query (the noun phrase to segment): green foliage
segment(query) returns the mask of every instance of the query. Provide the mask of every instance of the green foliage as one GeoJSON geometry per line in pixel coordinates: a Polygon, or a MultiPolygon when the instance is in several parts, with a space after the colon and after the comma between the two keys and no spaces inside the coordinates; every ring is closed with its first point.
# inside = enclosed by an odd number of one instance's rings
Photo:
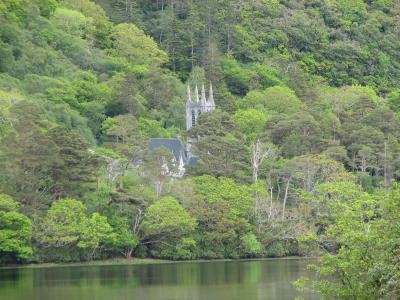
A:
{"type": "Polygon", "coordinates": [[[125,23],[124,24],[120,24],[114,27],[113,33],[114,43],[114,54],[120,56],[127,58],[129,62],[135,65],[143,65],[148,66],[162,64],[168,62],[168,56],[164,51],[160,50],[154,40],[148,36],[140,29],[136,25],[125,23]]]}
{"type": "Polygon", "coordinates": [[[218,179],[214,178],[215,177],[204,175],[206,176],[196,177],[192,179],[196,185],[196,193],[205,197],[211,203],[215,203],[222,202],[227,204],[230,208],[230,214],[234,217],[244,217],[244,218],[250,214],[253,207],[253,202],[254,200],[251,194],[252,189],[248,186],[237,184],[232,179],[223,177],[218,179]]]}
{"type": "Polygon", "coordinates": [[[203,159],[201,160],[188,171],[192,174],[195,175],[207,174],[219,177],[220,176],[227,176],[239,178],[244,177],[243,173],[246,168],[246,155],[247,149],[239,139],[231,136],[225,137],[211,136],[201,140],[196,143],[193,153],[203,159]]]}
{"type": "Polygon", "coordinates": [[[155,236],[162,234],[165,235],[169,235],[173,238],[189,233],[194,230],[196,226],[196,222],[178,202],[173,197],[164,197],[148,208],[143,223],[143,232],[146,237],[155,236]]]}
{"type": "Polygon", "coordinates": [[[40,14],[45,17],[48,18],[53,14],[56,9],[58,5],[58,2],[55,0],[36,0],[35,3],[39,7],[40,11],[40,14]]]}
{"type": "Polygon", "coordinates": [[[279,70],[275,68],[259,64],[255,64],[254,67],[255,71],[256,71],[258,76],[258,80],[260,87],[264,89],[269,87],[276,86],[282,86],[286,85],[282,81],[280,77],[279,70]]]}
{"type": "Polygon", "coordinates": [[[1,158],[2,178],[2,190],[15,197],[15,199],[29,206],[33,206],[36,202],[38,206],[46,204],[37,202],[38,197],[42,197],[41,189],[49,183],[49,172],[52,166],[56,163],[57,151],[57,147],[50,137],[46,135],[47,124],[42,121],[38,107],[28,102],[21,101],[11,107],[10,112],[10,117],[19,121],[6,135],[2,140],[0,154],[1,158]]]}
{"type": "Polygon", "coordinates": [[[245,249],[245,252],[251,255],[257,255],[261,254],[262,250],[262,246],[260,242],[259,242],[256,237],[253,233],[249,233],[241,237],[241,241],[245,249]]]}
{"type": "Polygon", "coordinates": [[[198,258],[196,256],[196,241],[189,237],[183,237],[177,242],[176,246],[172,247],[171,245],[163,244],[158,245],[151,251],[154,256],[176,260],[186,260],[198,258]]]}
{"type": "Polygon", "coordinates": [[[150,138],[174,138],[178,135],[179,131],[177,128],[171,127],[167,129],[163,128],[159,122],[155,120],[151,120],[143,118],[141,118],[138,122],[138,127],[142,134],[147,137],[150,138]]]}
{"type": "Polygon", "coordinates": [[[115,237],[112,244],[113,249],[117,251],[123,252],[125,256],[125,252],[128,248],[128,252],[129,254],[129,249],[133,249],[137,247],[139,243],[139,237],[132,233],[129,227],[129,223],[127,217],[121,217],[115,216],[109,221],[115,233],[115,237]]]}
{"type": "Polygon", "coordinates": [[[73,199],[63,199],[53,203],[46,216],[43,220],[41,226],[41,230],[38,232],[36,237],[39,241],[41,245],[55,247],[57,248],[69,245],[74,245],[78,243],[87,219],[86,212],[86,208],[83,203],[73,199]]]}
{"type": "Polygon", "coordinates": [[[388,95],[388,102],[391,109],[396,112],[400,112],[400,91],[397,90],[392,92],[388,95]]]}
{"type": "Polygon", "coordinates": [[[398,213],[399,209],[399,192],[396,187],[390,193],[377,197],[366,194],[360,194],[346,201],[342,201],[338,199],[333,199],[328,203],[334,222],[326,229],[326,237],[335,238],[339,246],[337,253],[324,255],[321,259],[321,263],[317,270],[323,276],[334,275],[331,280],[322,280],[315,283],[317,290],[328,299],[338,297],[345,299],[351,299],[396,298],[399,294],[398,286],[400,275],[400,270],[396,262],[398,258],[398,243],[396,239],[399,223],[398,213]]]}
{"type": "Polygon", "coordinates": [[[287,255],[288,253],[287,245],[286,245],[285,241],[278,241],[280,240],[272,242],[270,245],[267,246],[265,250],[265,254],[269,257],[283,257],[287,255]]]}
{"type": "Polygon", "coordinates": [[[0,19],[2,21],[20,22],[24,20],[26,16],[28,11],[28,7],[27,7],[30,1],[28,0],[2,0],[0,3],[1,12],[0,19]]]}
{"type": "Polygon", "coordinates": [[[93,213],[91,217],[86,220],[86,224],[84,224],[83,230],[81,233],[80,241],[78,242],[77,246],[81,248],[89,248],[94,250],[100,247],[101,243],[106,243],[114,240],[117,236],[113,232],[113,228],[108,224],[107,217],[99,215],[98,213],[93,213]]]}
{"type": "Polygon", "coordinates": [[[233,119],[237,124],[237,130],[246,136],[256,136],[262,132],[265,124],[267,120],[266,116],[261,111],[254,109],[248,109],[246,110],[239,110],[233,115],[233,119]]]}
{"type": "Polygon", "coordinates": [[[224,75],[229,88],[232,93],[240,95],[245,95],[249,89],[251,80],[254,75],[252,72],[244,68],[235,60],[226,58],[227,59],[222,60],[221,63],[224,75]]]}
{"type": "Polygon", "coordinates": [[[77,11],[64,8],[57,8],[52,17],[52,21],[56,24],[56,26],[68,33],[72,35],[81,36],[91,31],[92,21],[91,19],[87,19],[83,14],[77,11]]]}
{"type": "Polygon", "coordinates": [[[63,0],[63,6],[72,10],[77,11],[83,14],[86,18],[90,24],[90,31],[86,33],[95,38],[95,43],[96,47],[103,49],[111,47],[111,41],[110,36],[111,34],[112,24],[109,20],[104,10],[96,3],[89,0],[63,0]]]}
{"type": "Polygon", "coordinates": [[[119,256],[147,256],[180,259],[301,255],[320,255],[322,249],[331,253],[322,260],[320,271],[331,279],[315,284],[324,296],[351,299],[398,298],[397,189],[387,193],[400,177],[399,90],[400,65],[398,27],[399,6],[391,0],[235,1],[97,1],[108,10],[89,0],[0,1],[0,190],[10,196],[0,196],[0,253],[3,261],[15,262],[30,259],[41,261],[75,261],[119,256]],[[213,83],[216,111],[201,114],[197,125],[185,134],[185,85],[207,85],[213,83]],[[186,167],[185,179],[178,177],[178,164],[169,150],[161,148],[148,151],[149,138],[174,138],[178,136],[190,141],[191,153],[199,157],[198,163],[186,167]],[[30,220],[34,221],[33,240],[30,220]]]}
{"type": "Polygon", "coordinates": [[[111,243],[116,237],[112,228],[105,217],[95,213],[89,218],[86,213],[86,207],[82,202],[72,199],[62,199],[53,203],[46,216],[40,224],[35,236],[41,247],[45,247],[61,248],[74,246],[85,249],[87,248],[92,251],[90,256],[92,256],[94,251],[99,248],[102,244],[111,243]]]}
{"type": "Polygon", "coordinates": [[[0,250],[1,256],[0,263],[13,262],[14,260],[19,261],[27,260],[32,255],[32,249],[30,246],[30,242],[32,235],[32,223],[29,218],[17,212],[19,204],[9,196],[4,194],[0,194],[0,250]]]}
{"type": "Polygon", "coordinates": [[[309,153],[313,153],[321,151],[324,147],[324,141],[322,135],[321,129],[314,117],[306,112],[299,112],[280,120],[273,125],[271,129],[271,137],[273,142],[281,146],[281,151],[285,157],[291,157],[309,153]]]}
{"type": "Polygon", "coordinates": [[[4,194],[0,194],[0,210],[7,212],[16,211],[17,211],[18,207],[19,207],[19,203],[13,200],[11,196],[4,194]]]}
{"type": "Polygon", "coordinates": [[[236,103],[239,108],[250,108],[257,109],[263,111],[272,111],[277,113],[289,115],[296,112],[300,110],[303,106],[302,102],[298,99],[294,92],[286,87],[277,86],[268,88],[261,92],[257,91],[253,91],[236,103]]]}
{"type": "Polygon", "coordinates": [[[197,197],[191,201],[191,213],[199,222],[198,234],[199,234],[197,243],[200,251],[199,256],[212,258],[229,257],[237,257],[241,255],[253,256],[258,254],[260,245],[255,236],[250,231],[252,227],[249,221],[249,217],[253,215],[253,209],[254,201],[251,188],[247,186],[236,184],[233,180],[226,178],[217,179],[211,176],[202,176],[192,178],[195,185],[195,193],[197,197]]]}
{"type": "Polygon", "coordinates": [[[56,197],[77,196],[81,193],[80,187],[84,184],[89,184],[95,182],[95,174],[99,169],[103,162],[99,156],[88,151],[88,144],[77,134],[64,129],[60,127],[56,127],[48,131],[48,135],[52,141],[56,144],[59,149],[58,154],[56,158],[57,160],[49,172],[54,181],[55,186],[52,188],[52,192],[56,197]]]}

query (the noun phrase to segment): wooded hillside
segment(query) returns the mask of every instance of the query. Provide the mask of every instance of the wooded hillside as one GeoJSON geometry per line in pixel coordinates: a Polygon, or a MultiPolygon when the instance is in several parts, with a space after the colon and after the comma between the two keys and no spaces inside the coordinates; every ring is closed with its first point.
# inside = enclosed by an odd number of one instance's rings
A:
{"type": "Polygon", "coordinates": [[[82,261],[120,256],[157,257],[176,259],[258,257],[329,254],[323,262],[322,274],[341,274],[348,277],[348,283],[320,283],[320,290],[327,294],[344,293],[343,297],[372,299],[380,295],[396,297],[400,280],[398,259],[399,239],[399,193],[397,185],[400,175],[400,2],[393,0],[150,0],[0,0],[0,262],[82,261]],[[164,172],[166,163],[171,173],[178,167],[166,149],[147,150],[149,138],[172,138],[203,137],[193,147],[200,160],[197,164],[188,168],[184,178],[174,178],[164,172]],[[217,111],[201,114],[199,125],[185,132],[185,93],[187,85],[207,85],[213,82],[217,111]]]}

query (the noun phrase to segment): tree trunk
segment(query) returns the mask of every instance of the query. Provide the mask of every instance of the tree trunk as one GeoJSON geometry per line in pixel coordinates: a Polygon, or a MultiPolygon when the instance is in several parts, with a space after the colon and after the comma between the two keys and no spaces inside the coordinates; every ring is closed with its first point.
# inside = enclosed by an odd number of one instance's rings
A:
{"type": "Polygon", "coordinates": [[[192,32],[191,39],[191,71],[193,71],[194,67],[194,35],[192,32]]]}
{"type": "Polygon", "coordinates": [[[257,183],[258,177],[258,166],[254,166],[253,164],[253,174],[252,176],[254,184],[256,181],[257,183]]]}
{"type": "Polygon", "coordinates": [[[122,189],[123,189],[124,185],[124,172],[120,175],[119,188],[122,189]]]}
{"type": "Polygon", "coordinates": [[[273,200],[273,187],[271,187],[270,190],[270,201],[269,212],[268,221],[270,221],[272,216],[272,212],[273,200]]]}
{"type": "Polygon", "coordinates": [[[388,184],[388,174],[387,157],[387,144],[385,141],[384,146],[384,188],[387,189],[389,185],[388,184]]]}
{"type": "Polygon", "coordinates": [[[127,250],[123,252],[123,253],[125,257],[126,258],[130,258],[132,255],[134,248],[127,248],[129,249],[125,249],[127,250]]]}
{"type": "Polygon", "coordinates": [[[288,192],[291,179],[291,178],[290,176],[287,180],[285,191],[284,199],[283,199],[282,216],[282,221],[284,221],[285,217],[286,201],[287,203],[288,192]]]}
{"type": "Polygon", "coordinates": [[[279,180],[278,176],[277,178],[277,187],[278,189],[276,197],[276,201],[279,202],[280,195],[281,191],[279,180]]]}
{"type": "Polygon", "coordinates": [[[161,194],[163,187],[164,182],[161,180],[156,180],[155,183],[155,191],[157,195],[158,198],[161,194]]]}

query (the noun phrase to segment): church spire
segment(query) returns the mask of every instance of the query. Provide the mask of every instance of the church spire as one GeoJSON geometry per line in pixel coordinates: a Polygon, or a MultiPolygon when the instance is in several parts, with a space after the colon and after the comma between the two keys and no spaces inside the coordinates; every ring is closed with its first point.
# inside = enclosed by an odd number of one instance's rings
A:
{"type": "Polygon", "coordinates": [[[198,88],[196,84],[195,88],[195,92],[194,90],[195,95],[194,96],[195,98],[195,102],[198,103],[199,101],[199,97],[198,88]]]}
{"type": "Polygon", "coordinates": [[[209,101],[211,108],[212,106],[214,110],[215,106],[215,105],[213,93],[212,83],[210,83],[209,97],[209,101]]]}
{"type": "Polygon", "coordinates": [[[204,84],[202,85],[201,96],[201,106],[205,108],[205,107],[207,104],[205,89],[204,84]]]}
{"type": "Polygon", "coordinates": [[[191,92],[189,84],[187,87],[186,96],[186,101],[187,103],[191,103],[192,102],[191,97],[191,92]]]}

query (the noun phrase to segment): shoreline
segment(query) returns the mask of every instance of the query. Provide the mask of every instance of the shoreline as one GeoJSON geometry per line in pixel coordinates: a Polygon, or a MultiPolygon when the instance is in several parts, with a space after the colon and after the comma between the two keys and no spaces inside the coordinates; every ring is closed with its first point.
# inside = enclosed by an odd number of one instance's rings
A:
{"type": "Polygon", "coordinates": [[[119,258],[100,260],[82,262],[60,263],[41,263],[35,264],[13,265],[8,265],[0,266],[0,270],[5,269],[26,269],[45,268],[68,267],[79,267],[102,266],[144,265],[155,264],[165,264],[188,263],[198,263],[221,262],[233,262],[246,261],[289,260],[297,260],[295,259],[308,260],[316,259],[319,257],[317,257],[287,256],[289,257],[271,258],[249,258],[227,259],[209,259],[187,260],[170,260],[150,258],[128,258],[130,259],[119,258]]]}

